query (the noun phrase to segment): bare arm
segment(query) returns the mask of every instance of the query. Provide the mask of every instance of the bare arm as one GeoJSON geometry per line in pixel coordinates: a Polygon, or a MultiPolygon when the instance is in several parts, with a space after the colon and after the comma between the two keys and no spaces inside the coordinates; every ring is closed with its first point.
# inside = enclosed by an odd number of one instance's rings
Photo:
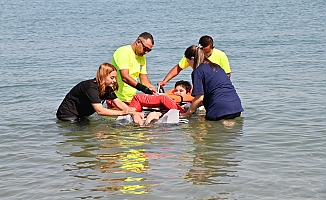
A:
{"type": "Polygon", "coordinates": [[[182,70],[182,68],[180,68],[179,64],[178,64],[174,66],[169,72],[163,80],[162,82],[158,82],[159,85],[163,86],[173,78],[179,74],[182,70]]]}
{"type": "Polygon", "coordinates": [[[139,75],[140,81],[141,83],[152,90],[154,92],[156,92],[156,88],[152,85],[147,75],[148,74],[141,74],[139,75]]]}
{"type": "Polygon", "coordinates": [[[129,71],[128,69],[122,69],[121,71],[120,69],[120,73],[121,75],[122,81],[135,88],[138,82],[131,77],[130,78],[129,71]]]}
{"type": "Polygon", "coordinates": [[[115,104],[115,106],[121,110],[124,110],[129,108],[130,107],[119,99],[117,98],[111,101],[115,104]]]}
{"type": "Polygon", "coordinates": [[[105,116],[118,116],[127,115],[129,113],[128,108],[126,109],[120,110],[116,110],[104,108],[102,104],[100,103],[96,103],[92,104],[93,107],[94,108],[98,115],[105,116]]]}
{"type": "Polygon", "coordinates": [[[188,116],[195,112],[197,108],[199,108],[202,104],[202,100],[203,102],[204,95],[196,95],[194,98],[194,99],[191,104],[190,107],[184,115],[188,116]]]}
{"type": "MultiPolygon", "coordinates": [[[[124,70],[120,70],[121,77],[123,82],[124,82],[133,87],[137,89],[136,87],[138,83],[138,82],[131,77],[129,75],[129,70],[127,69],[122,69],[124,70]]],[[[149,79],[147,75],[148,74],[141,74],[139,75],[140,81],[144,86],[148,87],[151,91],[156,92],[156,88],[152,85],[151,84],[149,79]]],[[[145,91],[141,90],[142,91],[144,92],[145,91]]],[[[139,88],[138,89],[139,91],[139,88]]]]}
{"type": "Polygon", "coordinates": [[[120,99],[117,98],[111,101],[115,104],[116,107],[123,111],[127,110],[129,112],[126,114],[134,114],[136,109],[128,106],[127,104],[120,100],[120,99]]]}

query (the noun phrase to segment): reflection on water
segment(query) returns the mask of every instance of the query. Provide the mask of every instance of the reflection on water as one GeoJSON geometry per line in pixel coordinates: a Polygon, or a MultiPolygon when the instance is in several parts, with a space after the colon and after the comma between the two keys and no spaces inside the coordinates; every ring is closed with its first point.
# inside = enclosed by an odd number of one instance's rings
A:
{"type": "Polygon", "coordinates": [[[194,158],[193,159],[193,164],[185,177],[187,181],[190,181],[197,185],[212,184],[227,184],[227,182],[223,182],[219,177],[229,176],[230,177],[235,176],[234,171],[227,169],[230,167],[239,165],[240,161],[232,157],[232,153],[239,151],[241,147],[237,146],[234,146],[233,141],[242,135],[242,124],[243,126],[242,118],[232,120],[227,120],[216,122],[202,121],[202,123],[189,123],[190,126],[193,131],[190,135],[194,140],[195,148],[193,151],[194,158]]]}
{"type": "Polygon", "coordinates": [[[227,184],[228,182],[223,177],[235,177],[235,172],[227,168],[237,166],[240,162],[231,155],[242,148],[233,144],[242,134],[242,119],[222,122],[207,122],[200,117],[192,119],[189,124],[175,125],[153,125],[149,127],[140,127],[132,125],[123,126],[113,123],[111,119],[93,121],[89,124],[60,124],[62,130],[69,131],[63,134],[66,140],[58,145],[58,152],[64,157],[68,157],[68,163],[64,163],[65,172],[78,179],[86,179],[83,187],[88,187],[92,191],[105,192],[109,195],[148,194],[154,191],[166,190],[170,188],[169,182],[177,183],[176,187],[184,188],[185,186],[198,185],[227,184]]]}
{"type": "Polygon", "coordinates": [[[148,193],[150,185],[144,184],[146,180],[145,178],[137,177],[137,173],[145,173],[149,168],[149,163],[147,158],[145,155],[145,149],[137,149],[145,144],[149,143],[149,139],[141,132],[134,134],[131,132],[121,133],[113,131],[109,134],[98,133],[97,135],[98,139],[104,143],[101,144],[102,148],[102,152],[97,155],[97,158],[101,161],[97,168],[101,173],[109,174],[114,173],[111,178],[104,178],[100,180],[109,183],[101,187],[96,188],[102,191],[119,191],[123,193],[130,194],[139,194],[148,193]]]}

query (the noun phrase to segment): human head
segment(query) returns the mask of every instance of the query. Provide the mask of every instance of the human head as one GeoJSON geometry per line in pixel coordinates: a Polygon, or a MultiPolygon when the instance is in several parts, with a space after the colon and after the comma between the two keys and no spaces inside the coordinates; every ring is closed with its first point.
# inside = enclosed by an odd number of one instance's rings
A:
{"type": "Polygon", "coordinates": [[[192,45],[187,48],[184,54],[190,66],[194,69],[204,62],[205,58],[205,55],[203,51],[200,46],[198,46],[192,45]]]}
{"type": "Polygon", "coordinates": [[[108,63],[102,63],[98,69],[97,72],[96,77],[96,81],[97,83],[99,88],[99,92],[100,96],[102,96],[107,92],[111,92],[115,90],[118,86],[116,80],[116,69],[112,64],[108,63]]]}
{"type": "Polygon", "coordinates": [[[214,46],[213,42],[213,38],[207,35],[203,36],[199,39],[199,41],[198,43],[200,47],[201,45],[203,50],[205,54],[205,55],[207,58],[212,54],[214,46]]]}
{"type": "Polygon", "coordinates": [[[181,81],[177,81],[175,84],[174,89],[174,94],[178,95],[182,95],[189,94],[192,88],[191,84],[190,83],[190,82],[182,80],[179,80],[181,81]]]}
{"type": "Polygon", "coordinates": [[[146,54],[151,51],[154,45],[154,41],[153,37],[150,33],[146,32],[142,32],[138,37],[135,42],[135,54],[139,56],[142,56],[146,54]]]}

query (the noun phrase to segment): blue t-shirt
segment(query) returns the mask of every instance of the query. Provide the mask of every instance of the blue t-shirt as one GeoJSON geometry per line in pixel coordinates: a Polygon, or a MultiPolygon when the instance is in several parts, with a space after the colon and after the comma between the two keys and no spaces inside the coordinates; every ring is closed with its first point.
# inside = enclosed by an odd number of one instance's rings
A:
{"type": "Polygon", "coordinates": [[[244,111],[243,110],[240,99],[231,81],[222,69],[218,65],[216,71],[213,70],[209,64],[201,64],[191,73],[193,86],[192,96],[200,95],[204,95],[203,104],[206,110],[206,119],[213,119],[221,117],[229,114],[233,114],[244,111]]]}

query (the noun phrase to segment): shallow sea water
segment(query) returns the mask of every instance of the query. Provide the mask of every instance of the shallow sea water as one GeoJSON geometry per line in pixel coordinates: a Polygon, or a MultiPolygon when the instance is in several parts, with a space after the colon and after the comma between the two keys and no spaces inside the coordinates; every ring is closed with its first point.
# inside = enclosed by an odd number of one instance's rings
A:
{"type": "MultiPolygon", "coordinates": [[[[172,1],[92,1],[74,2],[63,0],[53,2],[38,0],[27,1],[1,1],[0,68],[1,79],[0,86],[0,162],[0,199],[326,199],[326,138],[326,108],[325,104],[326,94],[325,12],[326,6],[323,0],[275,1],[172,1]],[[200,37],[207,34],[214,38],[216,48],[223,50],[228,56],[232,71],[231,79],[240,96],[245,110],[240,118],[224,122],[213,122],[205,121],[202,114],[194,115],[187,124],[160,125],[154,124],[144,127],[116,123],[114,118],[92,115],[89,122],[70,124],[57,121],[54,113],[68,91],[81,80],[93,78],[99,65],[110,60],[115,49],[122,45],[131,44],[143,30],[153,34],[155,41],[154,50],[147,55],[149,77],[153,83],[160,81],[179,60],[187,47],[197,43],[200,37]]],[[[168,83],[167,88],[172,88],[176,80],[190,80],[190,68],[168,83]]]]}

